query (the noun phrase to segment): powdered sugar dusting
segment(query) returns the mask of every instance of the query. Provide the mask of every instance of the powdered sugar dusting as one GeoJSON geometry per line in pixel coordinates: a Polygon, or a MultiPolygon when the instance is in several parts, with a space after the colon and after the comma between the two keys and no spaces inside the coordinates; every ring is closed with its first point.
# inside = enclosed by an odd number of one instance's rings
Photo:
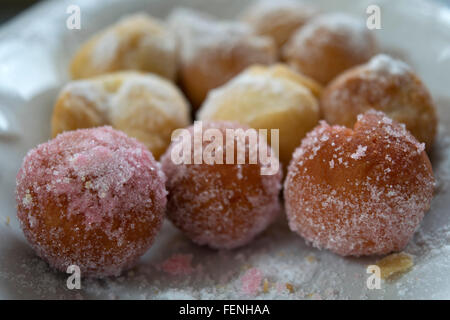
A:
{"type": "Polygon", "coordinates": [[[328,30],[331,34],[326,33],[320,34],[320,38],[315,40],[326,42],[334,41],[337,39],[329,36],[335,33],[345,38],[351,48],[357,52],[370,52],[372,48],[371,48],[370,33],[366,27],[363,20],[360,20],[350,15],[342,13],[330,13],[326,14],[320,15],[313,19],[295,34],[297,44],[306,43],[309,38],[317,36],[317,32],[322,28],[328,30]]]}
{"type": "MultiPolygon", "coordinates": [[[[218,111],[221,111],[223,104],[219,103],[230,96],[230,92],[233,92],[235,95],[244,97],[249,92],[261,92],[266,95],[271,96],[282,96],[286,99],[300,91],[304,90],[304,88],[300,86],[291,86],[281,79],[279,79],[262,74],[256,74],[252,73],[247,70],[234,78],[226,84],[210,91],[204,103],[198,113],[198,119],[206,120],[215,118],[218,111]]],[[[250,111],[245,114],[242,114],[241,117],[246,117],[250,119],[254,116],[250,111]]],[[[279,105],[274,105],[272,108],[283,107],[279,105]]]]}
{"type": "Polygon", "coordinates": [[[138,139],[147,146],[157,159],[164,152],[170,142],[170,135],[173,130],[188,125],[190,120],[189,107],[186,100],[179,89],[173,84],[167,80],[154,74],[147,74],[130,71],[113,73],[89,79],[69,82],[61,91],[53,112],[52,123],[52,132],[54,136],[60,132],[91,126],[110,125],[117,129],[122,130],[127,134],[138,139]]]}
{"type": "MultiPolygon", "coordinates": [[[[260,169],[264,165],[259,162],[255,164],[249,164],[249,160],[256,148],[250,148],[248,140],[244,141],[245,137],[239,136],[234,136],[234,146],[237,150],[238,143],[246,147],[246,153],[248,157],[244,164],[226,164],[226,149],[223,153],[223,165],[193,164],[175,164],[172,160],[172,151],[175,144],[172,144],[161,159],[163,169],[168,178],[167,187],[169,191],[169,197],[167,214],[170,220],[192,240],[201,245],[207,245],[213,248],[222,248],[231,249],[247,244],[258,234],[271,224],[280,211],[280,205],[278,196],[281,188],[281,170],[272,175],[261,175],[260,169]]],[[[226,137],[226,129],[250,129],[247,127],[233,122],[203,122],[203,132],[210,128],[220,129],[225,141],[226,137]]],[[[189,128],[192,138],[194,135],[194,126],[189,128]]],[[[209,143],[204,140],[203,148],[209,143]]],[[[192,145],[192,150],[200,148],[192,145]]],[[[193,159],[194,150],[191,155],[193,159]]]]}
{"type": "Polygon", "coordinates": [[[410,67],[403,62],[383,54],[373,57],[368,63],[357,66],[346,71],[335,78],[329,86],[325,89],[321,98],[321,107],[325,120],[332,124],[338,124],[351,127],[357,119],[357,115],[369,110],[374,109],[385,112],[388,117],[382,120],[389,124],[390,118],[406,126],[419,141],[426,143],[428,151],[431,149],[436,133],[437,119],[435,106],[428,90],[418,76],[414,73],[410,67]]]}
{"type": "Polygon", "coordinates": [[[116,23],[97,33],[80,48],[72,61],[71,71],[73,78],[87,78],[98,75],[121,70],[139,70],[152,72],[173,80],[175,76],[176,70],[176,42],[175,35],[160,21],[143,13],[136,13],[122,18],[116,23]]]}
{"type": "MultiPolygon", "coordinates": [[[[178,36],[181,46],[181,60],[185,62],[189,62],[205,49],[222,48],[223,53],[230,52],[231,48],[239,46],[245,41],[251,47],[256,48],[246,52],[251,55],[262,51],[258,49],[268,48],[273,44],[270,38],[255,35],[250,26],[244,23],[233,21],[220,21],[209,15],[184,8],[176,8],[170,15],[168,20],[171,27],[178,36]]],[[[263,51],[260,57],[246,57],[249,61],[254,60],[261,63],[265,61],[270,62],[272,57],[263,51]]]]}
{"type": "Polygon", "coordinates": [[[103,69],[107,68],[112,62],[115,57],[116,57],[120,42],[119,43],[119,39],[114,30],[109,30],[100,37],[97,43],[92,52],[92,62],[96,68],[103,69]]]}
{"type": "Polygon", "coordinates": [[[413,72],[409,65],[400,60],[393,59],[393,58],[385,54],[380,54],[375,56],[368,62],[367,67],[370,70],[375,72],[392,74],[393,75],[402,75],[406,73],[413,72]]]}
{"type": "Polygon", "coordinates": [[[252,25],[257,33],[263,35],[268,35],[274,39],[278,47],[281,47],[291,36],[293,32],[304,25],[307,21],[317,13],[317,10],[312,6],[301,1],[289,0],[280,0],[276,1],[270,0],[260,0],[252,3],[243,13],[242,20],[252,25]]]}

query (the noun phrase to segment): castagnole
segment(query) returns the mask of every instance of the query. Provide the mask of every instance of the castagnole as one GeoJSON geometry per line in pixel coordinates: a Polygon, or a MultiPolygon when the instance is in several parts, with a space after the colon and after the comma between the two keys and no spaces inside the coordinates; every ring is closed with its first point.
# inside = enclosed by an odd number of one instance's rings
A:
{"type": "Polygon", "coordinates": [[[170,25],[176,34],[180,46],[179,59],[179,82],[194,108],[199,107],[210,90],[223,84],[247,67],[253,64],[269,64],[275,62],[277,57],[277,50],[272,38],[256,35],[247,24],[231,21],[220,21],[210,16],[187,9],[180,8],[173,11],[168,19],[170,25]]]}
{"type": "Polygon", "coordinates": [[[70,67],[70,73],[74,79],[86,78],[110,72],[126,70],[137,70],[154,73],[171,80],[175,80],[177,69],[177,49],[175,35],[166,27],[164,23],[143,13],[137,13],[123,18],[115,24],[96,34],[80,47],[73,58],[70,67]]]}
{"type": "Polygon", "coordinates": [[[308,134],[294,154],[287,175],[284,186],[285,206],[290,228],[302,236],[315,247],[328,249],[343,256],[356,256],[378,254],[385,254],[403,249],[417,229],[425,213],[429,209],[433,194],[434,180],[431,164],[424,150],[424,144],[417,141],[404,127],[391,119],[381,112],[371,110],[359,116],[353,129],[340,126],[330,126],[324,121],[308,134]]]}
{"type": "Polygon", "coordinates": [[[69,266],[75,265],[80,268],[82,277],[102,277],[119,275],[124,269],[132,267],[141,255],[148,250],[160,228],[165,212],[166,200],[165,177],[159,165],[144,145],[109,127],[100,128],[71,131],[59,135],[54,139],[40,145],[28,152],[18,173],[16,185],[17,214],[26,238],[38,255],[56,269],[65,272],[69,266]]]}
{"type": "Polygon", "coordinates": [[[241,17],[241,20],[251,25],[257,34],[271,37],[275,42],[278,48],[281,48],[290,38],[294,32],[300,28],[309,20],[317,14],[318,10],[312,6],[303,2],[294,0],[279,0],[275,1],[271,0],[260,0],[253,3],[246,9],[241,17]]]}
{"type": "MultiPolygon", "coordinates": [[[[203,141],[195,142],[195,125],[190,127],[188,131],[187,149],[190,153],[188,158],[191,165],[185,161],[179,162],[174,160],[179,151],[181,140],[175,140],[161,159],[162,166],[167,178],[168,199],[167,216],[186,236],[196,243],[218,249],[230,249],[245,245],[265,229],[276,218],[280,211],[279,194],[281,187],[281,171],[277,157],[273,158],[278,165],[273,167],[273,172],[262,173],[262,168],[268,166],[259,156],[253,163],[249,160],[256,156],[254,147],[248,138],[239,134],[236,130],[240,130],[244,133],[257,134],[255,130],[239,124],[230,122],[201,122],[201,126],[203,141]],[[214,153],[222,163],[211,164],[205,160],[206,151],[211,147],[211,142],[219,144],[209,153],[214,153]],[[238,164],[238,153],[243,151],[246,156],[244,163],[238,164]],[[201,163],[195,164],[195,152],[203,156],[201,163]],[[227,137],[227,130],[231,130],[237,134],[227,137]]],[[[264,140],[258,140],[262,147],[257,148],[259,153],[264,148],[269,155],[271,150],[264,140]]]]}
{"type": "Polygon", "coordinates": [[[367,61],[376,53],[377,47],[375,38],[370,30],[368,30],[363,20],[359,20],[352,16],[341,13],[330,13],[320,15],[308,21],[303,27],[296,31],[289,41],[283,48],[283,59],[289,64],[305,75],[309,76],[323,84],[327,84],[340,73],[349,68],[367,61]]]}
{"type": "Polygon", "coordinates": [[[144,143],[157,160],[170,143],[170,137],[173,130],[187,126],[191,122],[189,106],[181,91],[170,82],[156,75],[128,71],[113,73],[93,78],[69,82],[61,91],[54,108],[51,123],[53,137],[62,132],[76,129],[110,125],[114,128],[120,130],[144,143]]]}
{"type": "Polygon", "coordinates": [[[219,120],[238,121],[256,129],[274,129],[279,130],[279,156],[282,163],[287,166],[294,150],[298,147],[303,137],[317,125],[320,115],[318,103],[316,96],[320,96],[321,86],[312,80],[293,71],[284,65],[280,64],[272,66],[252,66],[223,86],[211,91],[198,113],[198,120],[219,120]]]}
{"type": "Polygon", "coordinates": [[[341,74],[328,85],[321,98],[320,105],[324,119],[331,124],[337,124],[352,127],[356,121],[357,115],[371,109],[380,110],[395,121],[405,124],[407,129],[421,142],[425,142],[427,150],[431,150],[437,129],[437,114],[430,93],[419,78],[408,65],[387,55],[382,54],[374,57],[367,63],[350,69],[341,74]]]}

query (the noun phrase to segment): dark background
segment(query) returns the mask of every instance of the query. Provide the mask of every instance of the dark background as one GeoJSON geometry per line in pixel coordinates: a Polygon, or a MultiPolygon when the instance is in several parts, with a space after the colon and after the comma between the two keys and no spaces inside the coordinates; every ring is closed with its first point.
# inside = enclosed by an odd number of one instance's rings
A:
{"type": "Polygon", "coordinates": [[[38,0],[0,0],[0,24],[2,24],[12,18],[20,12],[36,3],[40,1],[38,0]]]}

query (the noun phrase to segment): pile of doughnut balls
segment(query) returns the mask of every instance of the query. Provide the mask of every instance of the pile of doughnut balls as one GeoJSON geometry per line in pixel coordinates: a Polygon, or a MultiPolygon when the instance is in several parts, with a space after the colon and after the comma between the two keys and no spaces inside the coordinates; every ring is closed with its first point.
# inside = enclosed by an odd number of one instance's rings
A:
{"type": "Polygon", "coordinates": [[[164,22],[143,13],[128,16],[95,35],[81,46],[72,59],[70,73],[73,79],[61,91],[55,105],[51,121],[53,139],[29,151],[17,175],[16,195],[18,215],[24,234],[36,252],[54,268],[62,271],[74,264],[80,267],[83,276],[92,277],[114,276],[131,267],[149,249],[160,229],[165,216],[193,242],[216,249],[232,249],[245,245],[264,230],[285,210],[290,228],[315,247],[324,248],[343,256],[385,254],[403,249],[417,229],[432,200],[434,177],[428,155],[436,135],[437,115],[429,92],[410,66],[385,54],[380,54],[373,32],[366,28],[365,21],[343,13],[323,13],[309,5],[290,0],[266,0],[253,3],[236,21],[221,21],[207,14],[181,8],[175,9],[164,22]],[[171,136],[175,129],[186,128],[193,133],[191,116],[202,121],[204,129],[213,128],[225,134],[227,129],[279,129],[279,170],[273,175],[261,175],[262,164],[175,164],[171,158],[171,136]]]}

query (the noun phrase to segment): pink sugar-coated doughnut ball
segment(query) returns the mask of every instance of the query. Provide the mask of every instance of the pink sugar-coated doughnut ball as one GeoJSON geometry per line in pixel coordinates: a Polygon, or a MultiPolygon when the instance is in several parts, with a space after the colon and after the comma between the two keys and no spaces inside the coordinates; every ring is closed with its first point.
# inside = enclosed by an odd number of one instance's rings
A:
{"type": "MultiPolygon", "coordinates": [[[[256,132],[256,130],[234,122],[202,122],[203,137],[209,128],[218,129],[223,136],[223,164],[209,164],[204,161],[200,164],[173,163],[172,152],[177,144],[175,140],[161,159],[162,166],[167,178],[166,186],[169,192],[167,210],[167,215],[174,225],[195,243],[217,249],[232,249],[249,243],[255,236],[263,231],[276,218],[280,211],[279,193],[281,188],[281,167],[276,157],[276,171],[271,174],[261,175],[262,162],[258,160],[253,164],[249,164],[250,154],[249,139],[239,141],[248,149],[245,164],[231,164],[226,162],[227,149],[226,144],[226,129],[237,129],[250,130],[256,132]]],[[[189,148],[193,163],[194,149],[200,150],[201,146],[204,151],[211,141],[204,138],[203,143],[195,144],[193,137],[189,148]]],[[[238,149],[238,138],[234,138],[234,156],[236,161],[238,149]]],[[[195,136],[192,125],[188,130],[191,137],[195,136]]],[[[264,141],[266,147],[269,155],[271,150],[264,141]]]]}
{"type": "Polygon", "coordinates": [[[123,270],[132,267],[141,255],[145,253],[152,243],[161,226],[165,211],[166,201],[165,177],[159,165],[144,145],[109,127],[101,127],[66,132],[59,135],[54,139],[40,145],[28,152],[17,175],[16,190],[17,212],[24,234],[38,255],[45,260],[53,267],[64,272],[71,265],[77,265],[81,271],[81,276],[92,277],[102,277],[119,275],[123,270]]]}
{"type": "Polygon", "coordinates": [[[356,256],[378,254],[385,254],[403,249],[419,226],[424,214],[429,208],[433,196],[434,178],[430,162],[424,150],[424,144],[419,142],[406,130],[404,125],[396,123],[381,112],[371,110],[359,116],[353,129],[340,126],[330,126],[324,121],[308,134],[294,154],[289,167],[284,187],[285,206],[290,228],[299,234],[316,247],[325,248],[344,256],[356,256]]]}

